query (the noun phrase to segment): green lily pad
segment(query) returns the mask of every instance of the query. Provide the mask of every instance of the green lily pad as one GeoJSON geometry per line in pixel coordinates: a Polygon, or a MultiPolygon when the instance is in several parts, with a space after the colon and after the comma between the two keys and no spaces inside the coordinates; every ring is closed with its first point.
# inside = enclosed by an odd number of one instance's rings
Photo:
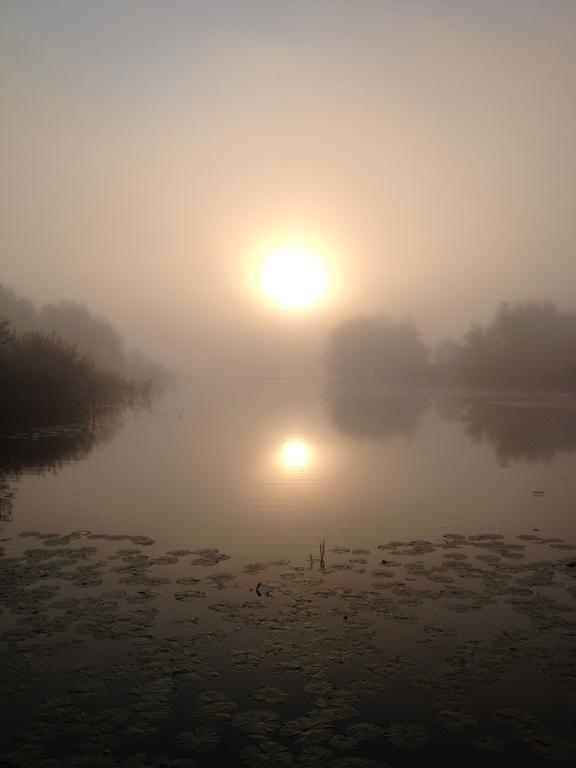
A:
{"type": "Polygon", "coordinates": [[[221,736],[219,732],[210,726],[199,726],[192,730],[179,732],[176,737],[176,742],[183,748],[192,752],[202,752],[210,750],[220,742],[221,736]]]}
{"type": "Polygon", "coordinates": [[[274,706],[281,704],[286,700],[287,696],[285,692],[278,688],[270,687],[262,687],[254,690],[250,693],[250,697],[257,702],[274,706]]]}
{"type": "Polygon", "coordinates": [[[399,748],[409,750],[416,749],[425,745],[429,740],[429,734],[426,729],[418,725],[412,725],[390,724],[385,730],[385,734],[388,741],[399,748]]]}
{"type": "Polygon", "coordinates": [[[456,730],[466,728],[479,728],[479,723],[475,718],[465,712],[457,710],[444,710],[438,713],[437,718],[441,725],[446,728],[456,730]]]}

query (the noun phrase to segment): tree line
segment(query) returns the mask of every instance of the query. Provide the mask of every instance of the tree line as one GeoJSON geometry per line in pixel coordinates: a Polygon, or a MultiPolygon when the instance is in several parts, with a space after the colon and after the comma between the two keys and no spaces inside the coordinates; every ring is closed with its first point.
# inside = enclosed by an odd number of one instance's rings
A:
{"type": "Polygon", "coordinates": [[[490,321],[485,324],[474,323],[460,340],[445,340],[434,349],[425,343],[412,320],[395,321],[383,315],[354,317],[342,322],[329,335],[325,354],[326,371],[337,380],[360,387],[450,385],[484,388],[533,389],[555,389],[570,390],[576,388],[576,311],[560,309],[550,301],[528,301],[502,302],[490,321]]]}
{"type": "Polygon", "coordinates": [[[0,320],[8,321],[14,334],[24,334],[36,331],[48,335],[54,334],[63,341],[74,346],[100,367],[117,374],[126,380],[137,381],[149,380],[156,384],[164,384],[170,379],[170,372],[160,364],[149,360],[137,350],[127,351],[122,337],[107,319],[95,313],[83,304],[68,300],[45,304],[37,309],[29,299],[20,297],[10,288],[0,285],[0,320]]]}
{"type": "Polygon", "coordinates": [[[95,414],[103,405],[120,405],[148,398],[154,387],[168,378],[168,372],[161,366],[147,361],[140,356],[133,365],[130,357],[124,352],[122,340],[110,323],[79,304],[72,302],[48,305],[38,311],[28,300],[17,297],[12,290],[0,286],[0,425],[35,425],[76,421],[95,414]]]}
{"type": "Polygon", "coordinates": [[[14,333],[7,321],[0,321],[0,424],[34,425],[75,421],[94,414],[104,404],[125,404],[149,397],[152,390],[151,382],[128,382],[118,374],[96,365],[90,357],[81,353],[75,346],[53,334],[37,331],[20,334],[14,333]]]}

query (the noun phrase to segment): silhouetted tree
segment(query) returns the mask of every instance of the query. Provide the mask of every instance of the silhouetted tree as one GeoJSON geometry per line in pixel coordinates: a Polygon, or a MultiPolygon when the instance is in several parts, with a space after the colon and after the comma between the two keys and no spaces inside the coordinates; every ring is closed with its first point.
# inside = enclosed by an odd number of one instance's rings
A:
{"type": "Polygon", "coordinates": [[[474,325],[465,336],[463,342],[450,346],[449,353],[439,363],[447,378],[459,383],[477,386],[503,386],[519,388],[531,387],[536,388],[576,387],[576,312],[559,310],[552,302],[521,301],[513,303],[501,303],[492,321],[485,326],[474,325]]]}
{"type": "Polygon", "coordinates": [[[53,332],[61,338],[75,345],[100,365],[114,372],[124,373],[125,359],[122,340],[109,321],[93,313],[85,306],[76,302],[68,301],[63,301],[57,304],[47,304],[40,310],[40,321],[42,328],[49,332],[53,332]]]}
{"type": "Polygon", "coordinates": [[[39,319],[38,314],[33,304],[28,299],[18,298],[14,291],[0,284],[0,320],[7,320],[15,331],[19,333],[31,331],[37,329],[39,325],[39,319]]]}
{"type": "Polygon", "coordinates": [[[135,385],[128,383],[117,374],[96,366],[89,357],[80,353],[75,346],[54,335],[35,331],[21,335],[14,334],[4,320],[0,325],[0,424],[14,423],[23,424],[61,423],[81,418],[101,403],[116,403],[128,402],[149,394],[150,384],[135,385]]]}
{"type": "Polygon", "coordinates": [[[54,334],[60,339],[74,346],[99,366],[126,379],[138,382],[151,381],[159,385],[165,385],[171,378],[171,374],[165,367],[146,358],[136,350],[127,355],[124,345],[124,341],[109,321],[93,312],[83,304],[71,301],[64,301],[54,304],[46,304],[38,311],[29,300],[17,297],[14,291],[0,285],[0,320],[7,320],[13,331],[20,334],[32,331],[40,331],[48,335],[54,334]]]}
{"type": "Polygon", "coordinates": [[[166,367],[159,363],[150,360],[146,357],[138,350],[132,350],[126,358],[125,369],[124,367],[126,377],[133,381],[150,381],[159,386],[165,386],[173,380],[173,375],[166,367]]]}
{"type": "Polygon", "coordinates": [[[384,316],[360,316],[345,321],[333,330],[328,340],[326,355],[326,366],[330,374],[350,383],[362,385],[400,385],[421,383],[425,380],[428,372],[428,349],[421,339],[412,321],[394,321],[384,316]]]}

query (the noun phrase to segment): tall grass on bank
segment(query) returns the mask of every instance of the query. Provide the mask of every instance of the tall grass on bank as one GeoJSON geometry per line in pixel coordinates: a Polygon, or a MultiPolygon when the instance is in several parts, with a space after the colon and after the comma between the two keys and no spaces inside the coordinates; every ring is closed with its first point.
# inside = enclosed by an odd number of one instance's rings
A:
{"type": "Polygon", "coordinates": [[[41,424],[64,422],[85,418],[105,404],[127,404],[145,398],[151,394],[152,384],[127,382],[118,375],[98,367],[87,356],[80,353],[75,346],[64,341],[55,335],[41,332],[32,332],[19,335],[13,332],[7,322],[0,320],[0,423],[41,424]]]}

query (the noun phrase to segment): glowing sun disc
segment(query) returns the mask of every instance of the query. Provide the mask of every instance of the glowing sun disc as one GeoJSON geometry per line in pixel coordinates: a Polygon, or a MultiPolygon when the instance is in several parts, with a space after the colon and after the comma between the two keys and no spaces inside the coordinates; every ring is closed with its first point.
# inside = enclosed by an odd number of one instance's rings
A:
{"type": "Polygon", "coordinates": [[[265,294],[274,302],[281,305],[294,308],[307,306],[318,302],[326,292],[326,277],[324,265],[318,257],[307,249],[298,247],[287,247],[272,253],[265,261],[260,274],[260,285],[265,294]]]}
{"type": "Polygon", "coordinates": [[[311,451],[308,445],[302,441],[298,440],[291,440],[283,445],[280,454],[280,459],[283,466],[288,469],[302,469],[309,465],[311,458],[311,451]]]}

